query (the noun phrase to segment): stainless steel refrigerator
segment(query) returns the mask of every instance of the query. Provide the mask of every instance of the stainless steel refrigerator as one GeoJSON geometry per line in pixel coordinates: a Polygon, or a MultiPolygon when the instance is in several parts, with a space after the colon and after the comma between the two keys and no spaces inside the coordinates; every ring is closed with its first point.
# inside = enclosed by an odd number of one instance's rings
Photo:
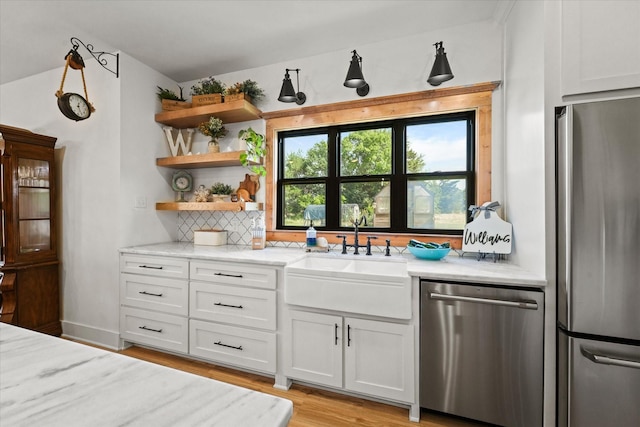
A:
{"type": "Polygon", "coordinates": [[[575,427],[640,426],[640,97],[569,105],[557,113],[557,234],[558,380],[558,425],[575,427]]]}

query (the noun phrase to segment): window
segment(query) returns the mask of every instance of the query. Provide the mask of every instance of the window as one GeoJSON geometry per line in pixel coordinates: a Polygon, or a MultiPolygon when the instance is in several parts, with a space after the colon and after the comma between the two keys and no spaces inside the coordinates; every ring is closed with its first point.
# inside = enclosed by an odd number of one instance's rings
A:
{"type": "Polygon", "coordinates": [[[466,222],[468,205],[475,202],[475,111],[452,114],[432,115],[426,117],[333,126],[311,129],[279,132],[277,142],[278,151],[276,224],[278,229],[304,229],[312,222],[317,229],[338,230],[353,227],[354,220],[364,219],[361,227],[395,233],[416,233],[461,234],[466,222]]]}

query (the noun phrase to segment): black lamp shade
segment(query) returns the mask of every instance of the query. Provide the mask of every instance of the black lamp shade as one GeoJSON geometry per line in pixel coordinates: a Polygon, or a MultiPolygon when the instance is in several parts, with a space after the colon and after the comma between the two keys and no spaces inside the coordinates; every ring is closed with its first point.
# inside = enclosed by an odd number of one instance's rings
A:
{"type": "Polygon", "coordinates": [[[291,79],[290,80],[288,72],[284,77],[282,86],[278,100],[282,102],[296,102],[297,98],[295,90],[293,87],[291,79]]]}
{"type": "Polygon", "coordinates": [[[438,42],[440,43],[436,43],[436,58],[429,77],[427,82],[433,86],[437,86],[446,81],[451,80],[454,76],[449,65],[446,54],[442,46],[442,42],[438,42]]]}
{"type": "Polygon", "coordinates": [[[363,75],[359,59],[357,53],[353,50],[353,54],[348,71],[344,84],[345,87],[354,88],[359,88],[367,84],[363,75]]]}
{"type": "Polygon", "coordinates": [[[279,101],[289,103],[294,102],[299,105],[305,104],[306,100],[306,95],[302,92],[296,92],[293,86],[290,78],[289,71],[294,71],[296,72],[298,88],[299,90],[299,73],[300,69],[286,69],[285,75],[279,97],[278,98],[279,101]]]}

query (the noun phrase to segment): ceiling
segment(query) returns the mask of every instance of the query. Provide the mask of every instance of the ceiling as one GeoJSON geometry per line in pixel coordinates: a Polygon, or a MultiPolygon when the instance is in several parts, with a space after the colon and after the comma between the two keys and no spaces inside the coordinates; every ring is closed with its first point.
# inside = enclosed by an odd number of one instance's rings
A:
{"type": "MultiPolygon", "coordinates": [[[[178,82],[182,82],[342,50],[389,39],[399,38],[479,21],[498,20],[507,0],[337,0],[239,0],[229,1],[217,0],[199,1],[109,0],[0,0],[0,85],[9,82],[61,67],[65,56],[71,47],[70,37],[77,37],[86,44],[92,43],[96,51],[122,51],[178,82]]],[[[86,60],[89,56],[81,46],[79,52],[86,60]]]]}

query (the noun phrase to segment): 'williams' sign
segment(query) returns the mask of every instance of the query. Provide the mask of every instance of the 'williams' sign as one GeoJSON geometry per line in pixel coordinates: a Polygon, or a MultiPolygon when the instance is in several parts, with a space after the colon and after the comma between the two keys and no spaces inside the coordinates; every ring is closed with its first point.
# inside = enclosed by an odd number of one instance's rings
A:
{"type": "Polygon", "coordinates": [[[472,212],[473,220],[465,226],[462,245],[462,250],[465,252],[505,254],[510,254],[512,249],[512,224],[501,219],[495,211],[500,206],[498,202],[487,202],[480,207],[473,205],[468,209],[472,212]]]}

